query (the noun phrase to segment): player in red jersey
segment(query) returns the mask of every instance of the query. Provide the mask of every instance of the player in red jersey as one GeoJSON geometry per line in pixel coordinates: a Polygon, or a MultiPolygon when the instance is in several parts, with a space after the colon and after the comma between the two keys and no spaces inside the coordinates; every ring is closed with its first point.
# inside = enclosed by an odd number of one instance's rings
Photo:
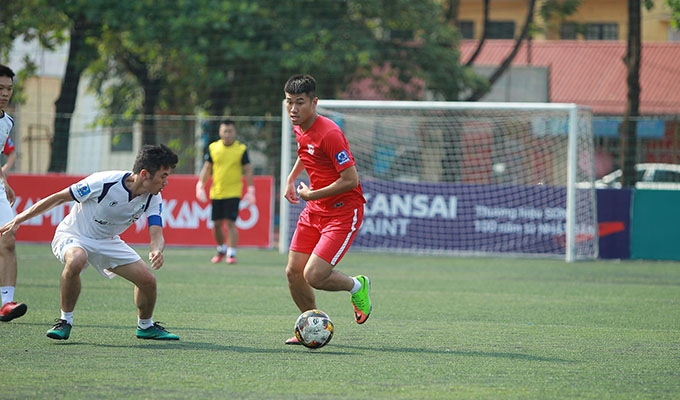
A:
{"type": "MultiPolygon", "coordinates": [[[[284,196],[290,203],[298,204],[301,199],[307,201],[306,206],[300,215],[295,233],[291,241],[286,273],[291,296],[301,312],[316,308],[314,289],[330,291],[350,291],[356,322],[363,325],[371,313],[370,280],[365,276],[350,277],[334,269],[351,245],[363,220],[364,199],[355,163],[347,141],[340,128],[330,119],[317,114],[316,82],[313,77],[306,75],[294,75],[288,79],[284,87],[287,111],[294,128],[298,145],[298,157],[288,177],[284,196]],[[304,181],[295,186],[296,177],[305,169],[310,177],[309,187],[304,181]]],[[[286,344],[299,344],[297,338],[287,339],[286,344]]]]}

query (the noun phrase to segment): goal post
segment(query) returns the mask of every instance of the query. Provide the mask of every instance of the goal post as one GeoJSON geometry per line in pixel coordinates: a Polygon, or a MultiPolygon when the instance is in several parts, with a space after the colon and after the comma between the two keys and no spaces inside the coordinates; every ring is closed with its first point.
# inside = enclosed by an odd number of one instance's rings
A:
{"type": "MultiPolygon", "coordinates": [[[[316,111],[337,123],[349,141],[366,199],[364,222],[352,246],[354,250],[431,254],[563,258],[567,261],[598,258],[598,243],[593,151],[592,116],[589,108],[573,104],[547,103],[438,102],[319,100],[316,111]]],[[[285,182],[297,155],[295,137],[284,104],[282,108],[281,153],[281,192],[285,191],[285,182]]],[[[279,223],[279,250],[286,252],[304,203],[293,205],[282,199],[279,223]]],[[[304,173],[297,180],[309,180],[304,173]]]]}

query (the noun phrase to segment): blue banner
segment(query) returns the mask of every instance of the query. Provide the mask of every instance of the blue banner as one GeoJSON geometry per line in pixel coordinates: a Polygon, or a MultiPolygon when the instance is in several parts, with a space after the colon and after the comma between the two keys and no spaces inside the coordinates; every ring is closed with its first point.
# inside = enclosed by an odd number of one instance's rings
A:
{"type": "MultiPolygon", "coordinates": [[[[431,252],[513,253],[518,254],[554,255],[565,254],[566,188],[537,185],[482,185],[457,183],[449,184],[364,181],[362,185],[366,200],[364,220],[352,248],[380,250],[431,252]]],[[[576,224],[577,242],[591,245],[596,234],[595,227],[590,224],[576,224]]],[[[300,210],[299,206],[291,210],[291,223],[295,223],[300,210]]]]}

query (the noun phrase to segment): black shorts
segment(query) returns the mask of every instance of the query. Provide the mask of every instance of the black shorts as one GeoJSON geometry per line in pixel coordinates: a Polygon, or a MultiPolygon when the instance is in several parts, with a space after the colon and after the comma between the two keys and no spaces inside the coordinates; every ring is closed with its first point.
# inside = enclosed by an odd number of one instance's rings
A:
{"type": "Polygon", "coordinates": [[[226,219],[234,221],[236,220],[238,215],[239,209],[240,198],[229,198],[227,199],[212,199],[212,221],[226,219]]]}

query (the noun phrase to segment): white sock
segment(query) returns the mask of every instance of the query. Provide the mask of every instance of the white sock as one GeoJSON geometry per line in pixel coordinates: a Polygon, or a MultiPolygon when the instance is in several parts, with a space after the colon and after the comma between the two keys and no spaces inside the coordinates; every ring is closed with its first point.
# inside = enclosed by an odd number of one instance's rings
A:
{"type": "Polygon", "coordinates": [[[2,303],[0,306],[4,306],[6,303],[14,301],[13,300],[14,292],[15,288],[12,286],[2,286],[4,287],[0,287],[0,291],[1,295],[2,303]]]}
{"type": "Polygon", "coordinates": [[[227,251],[227,246],[224,244],[217,246],[217,251],[220,253],[226,253],[227,251]]]}
{"type": "Polygon", "coordinates": [[[352,294],[354,294],[358,292],[361,288],[361,284],[359,280],[355,277],[351,277],[354,283],[354,285],[350,292],[352,294]]]}
{"type": "Polygon", "coordinates": [[[138,316],[138,326],[142,329],[147,329],[153,325],[154,324],[152,318],[146,319],[140,319],[138,316]]]}
{"type": "Polygon", "coordinates": [[[228,247],[226,251],[228,257],[236,257],[236,249],[231,247],[228,247]]]}
{"type": "Polygon", "coordinates": [[[61,312],[61,319],[66,320],[67,323],[72,326],[73,324],[73,312],[64,312],[62,309],[61,312]]]}

